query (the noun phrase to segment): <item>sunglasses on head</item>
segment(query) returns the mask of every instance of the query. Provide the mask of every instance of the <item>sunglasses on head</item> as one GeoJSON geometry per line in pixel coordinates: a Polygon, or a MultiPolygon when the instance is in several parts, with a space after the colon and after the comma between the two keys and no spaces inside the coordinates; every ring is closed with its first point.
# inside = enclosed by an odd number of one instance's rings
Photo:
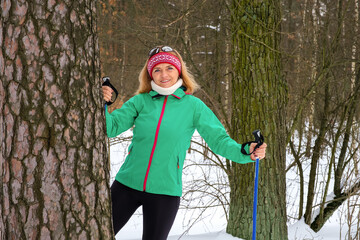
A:
{"type": "Polygon", "coordinates": [[[150,50],[149,53],[149,58],[160,52],[160,50],[163,52],[172,52],[174,51],[171,47],[167,46],[163,46],[159,47],[156,47],[150,50]]]}

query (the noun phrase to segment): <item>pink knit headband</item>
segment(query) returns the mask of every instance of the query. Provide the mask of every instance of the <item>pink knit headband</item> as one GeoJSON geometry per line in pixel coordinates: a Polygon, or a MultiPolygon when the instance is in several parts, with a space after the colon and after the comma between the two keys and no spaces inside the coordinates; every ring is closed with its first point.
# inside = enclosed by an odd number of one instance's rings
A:
{"type": "Polygon", "coordinates": [[[155,66],[162,63],[168,63],[172,65],[178,70],[180,76],[181,72],[181,64],[180,60],[176,56],[166,52],[161,52],[157,54],[156,54],[150,58],[147,65],[147,69],[150,76],[152,79],[152,71],[155,66]]]}

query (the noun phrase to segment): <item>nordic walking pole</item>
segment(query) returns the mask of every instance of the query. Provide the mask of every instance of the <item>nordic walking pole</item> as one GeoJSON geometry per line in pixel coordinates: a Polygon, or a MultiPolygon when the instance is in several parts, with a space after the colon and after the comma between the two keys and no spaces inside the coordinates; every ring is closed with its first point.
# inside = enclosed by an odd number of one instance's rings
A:
{"type": "MultiPolygon", "coordinates": [[[[253,227],[252,240],[256,240],[256,226],[257,208],[257,202],[258,188],[258,184],[259,166],[259,157],[256,157],[255,174],[254,193],[253,212],[253,227]]],[[[260,130],[256,130],[253,132],[254,138],[255,136],[255,141],[257,144],[254,149],[254,151],[262,144],[264,139],[260,132],[260,130]]]]}

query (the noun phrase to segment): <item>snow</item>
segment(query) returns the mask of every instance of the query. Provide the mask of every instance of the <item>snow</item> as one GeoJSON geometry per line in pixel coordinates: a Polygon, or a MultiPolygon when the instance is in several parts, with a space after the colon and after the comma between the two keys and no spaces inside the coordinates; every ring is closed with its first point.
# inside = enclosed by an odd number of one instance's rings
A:
{"type": "MultiPolygon", "coordinates": [[[[241,238],[237,238],[232,236],[224,231],[219,231],[221,232],[215,232],[202,234],[186,236],[185,236],[180,239],[187,240],[227,240],[238,240],[241,238]]],[[[179,239],[179,236],[171,236],[167,239],[171,240],[175,240],[179,239]]]]}
{"type": "MultiPolygon", "coordinates": [[[[190,235],[186,235],[181,237],[180,235],[174,236],[170,236],[169,235],[168,240],[176,240],[180,239],[185,240],[238,240],[241,238],[237,238],[232,236],[224,231],[219,231],[221,232],[216,232],[201,234],[190,235]]],[[[124,238],[117,236],[116,239],[136,240],[142,239],[141,238],[124,238]]]]}
{"type": "MultiPolygon", "coordinates": [[[[185,209],[188,207],[207,204],[208,198],[202,196],[193,195],[189,196],[183,196],[181,206],[169,235],[169,240],[181,239],[186,240],[229,240],[240,239],[230,235],[225,232],[226,226],[226,215],[222,206],[212,207],[201,214],[199,209],[185,209]]],[[[296,211],[299,200],[298,181],[299,181],[297,172],[288,171],[287,176],[287,194],[288,212],[291,216],[288,223],[288,236],[289,240],[298,240],[305,239],[324,240],[347,239],[345,235],[349,229],[347,226],[344,212],[348,211],[344,208],[339,208],[327,222],[319,232],[315,233],[309,226],[304,223],[304,219],[296,220],[296,211]],[[293,206],[289,205],[291,201],[293,206]]],[[[141,208],[139,208],[121,231],[116,235],[116,239],[129,240],[137,240],[141,239],[142,233],[142,221],[141,208]]],[[[112,145],[110,149],[111,169],[111,181],[113,181],[117,172],[125,158],[127,152],[127,148],[130,142],[123,142],[120,144],[112,145]]],[[[184,169],[184,174],[183,178],[184,188],[192,188],[190,184],[194,182],[194,179],[201,179],[204,170],[200,167],[195,165],[184,169]]],[[[193,164],[193,159],[203,161],[202,157],[192,152],[185,161],[188,165],[193,164]]],[[[221,173],[215,171],[220,168],[213,167],[207,175],[213,178],[221,178],[221,173]]],[[[131,136],[132,132],[130,130],[120,136],[131,136]]],[[[330,200],[334,197],[333,193],[329,193],[327,199],[330,200]]],[[[220,194],[228,196],[225,188],[220,194]]],[[[357,229],[352,227],[351,232],[356,233],[357,229]]],[[[196,133],[194,138],[198,141],[199,136],[196,133]]],[[[223,181],[227,181],[225,176],[223,181]]],[[[307,187],[305,187],[304,191],[307,191],[307,187]]],[[[321,173],[321,168],[318,173],[321,173]]]]}
{"type": "Polygon", "coordinates": [[[288,236],[289,240],[311,239],[318,240],[337,240],[341,239],[340,236],[339,227],[339,223],[333,221],[336,219],[331,220],[317,233],[316,233],[306,224],[305,223],[303,217],[302,219],[290,226],[289,225],[288,232],[288,236]]]}

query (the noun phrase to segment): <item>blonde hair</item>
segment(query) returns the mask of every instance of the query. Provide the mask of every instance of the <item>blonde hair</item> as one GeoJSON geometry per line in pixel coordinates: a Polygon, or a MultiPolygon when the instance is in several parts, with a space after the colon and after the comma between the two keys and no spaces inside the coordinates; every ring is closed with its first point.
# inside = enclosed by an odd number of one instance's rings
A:
{"type": "MultiPolygon", "coordinates": [[[[179,58],[179,59],[181,63],[181,73],[179,77],[181,77],[183,81],[183,84],[186,88],[186,93],[193,94],[199,87],[194,78],[187,68],[185,63],[179,53],[175,50],[172,52],[166,52],[172,54],[179,58]]],[[[152,80],[147,70],[147,66],[149,59],[147,59],[147,60],[139,75],[139,86],[135,94],[146,93],[150,92],[152,90],[151,83],[152,80]]]]}

